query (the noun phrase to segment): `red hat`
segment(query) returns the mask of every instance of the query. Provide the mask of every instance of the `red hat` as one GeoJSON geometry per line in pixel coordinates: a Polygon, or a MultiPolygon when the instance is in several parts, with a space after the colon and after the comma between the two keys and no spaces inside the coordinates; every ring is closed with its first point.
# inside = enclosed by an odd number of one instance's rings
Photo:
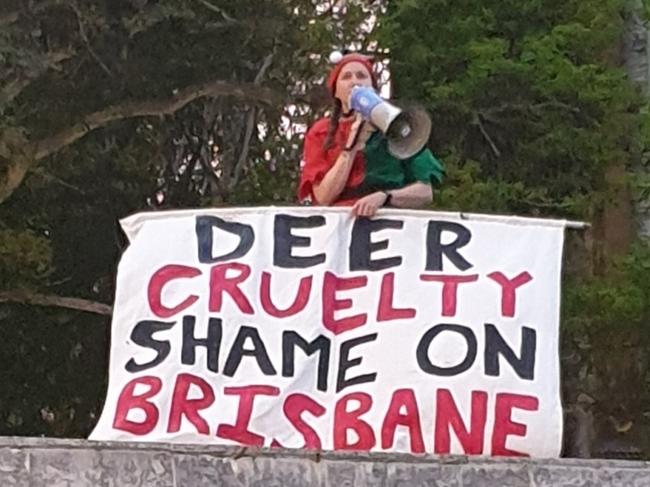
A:
{"type": "Polygon", "coordinates": [[[364,65],[370,74],[373,86],[377,89],[378,85],[376,75],[373,70],[373,58],[357,53],[351,53],[342,55],[336,51],[330,55],[330,60],[336,63],[329,75],[327,81],[327,85],[332,95],[334,95],[336,87],[336,82],[343,67],[350,62],[358,62],[364,65]]]}

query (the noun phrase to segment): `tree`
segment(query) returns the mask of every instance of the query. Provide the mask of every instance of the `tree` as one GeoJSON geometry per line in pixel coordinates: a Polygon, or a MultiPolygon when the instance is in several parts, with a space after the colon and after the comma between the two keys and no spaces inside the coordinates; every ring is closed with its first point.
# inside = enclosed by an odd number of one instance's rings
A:
{"type": "Polygon", "coordinates": [[[631,255],[625,255],[631,239],[632,228],[628,179],[647,138],[643,133],[645,100],[623,71],[620,56],[624,23],[630,12],[628,2],[622,0],[495,2],[446,1],[401,0],[390,3],[388,13],[379,26],[377,37],[382,46],[389,49],[396,95],[424,102],[433,116],[432,148],[446,161],[449,177],[439,196],[438,206],[451,209],[578,218],[593,222],[594,230],[587,240],[569,235],[564,298],[562,366],[568,423],[577,422],[595,430],[587,433],[580,425],[568,434],[567,454],[593,454],[595,443],[581,444],[579,438],[606,439],[621,434],[636,438],[641,449],[648,449],[646,428],[638,420],[648,402],[646,368],[648,358],[642,325],[647,319],[644,270],[650,263],[645,242],[638,243],[631,255]],[[616,380],[623,369],[626,381],[616,380]]]}
{"type": "Polygon", "coordinates": [[[446,2],[397,1],[390,4],[389,16],[382,22],[378,37],[382,45],[389,48],[396,94],[401,97],[424,101],[434,117],[433,147],[447,160],[453,182],[442,195],[444,206],[533,214],[587,217],[595,192],[604,192],[604,169],[612,158],[628,158],[621,146],[634,138],[635,112],[641,102],[625,79],[624,72],[609,67],[603,62],[607,52],[617,41],[622,24],[619,12],[622,2],[565,2],[543,1],[527,2],[525,6],[515,2],[482,2],[480,9],[472,2],[446,2]]]}
{"type": "Polygon", "coordinates": [[[0,274],[0,328],[2,332],[0,381],[15,392],[0,399],[0,434],[87,436],[103,400],[108,357],[109,314],[116,263],[126,243],[116,222],[135,211],[223,204],[263,204],[293,201],[302,132],[320,104],[310,87],[322,80],[327,56],[320,56],[345,41],[361,41],[366,35],[359,25],[381,2],[313,2],[309,0],[240,0],[13,0],[0,3],[0,274]]]}

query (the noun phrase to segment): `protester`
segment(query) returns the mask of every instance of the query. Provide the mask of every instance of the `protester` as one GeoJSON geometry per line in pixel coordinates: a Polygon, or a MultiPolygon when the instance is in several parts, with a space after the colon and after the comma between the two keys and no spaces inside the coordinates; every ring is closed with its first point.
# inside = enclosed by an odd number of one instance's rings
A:
{"type": "Polygon", "coordinates": [[[380,207],[418,208],[431,204],[433,197],[433,188],[441,183],[444,171],[441,164],[428,149],[424,149],[414,156],[404,160],[397,159],[389,153],[385,136],[357,113],[351,110],[349,104],[350,93],[354,86],[370,86],[379,89],[371,58],[357,53],[350,53],[341,57],[330,73],[326,84],[334,100],[330,115],[317,120],[310,128],[305,137],[302,167],[298,196],[300,202],[325,206],[352,206],[352,213],[357,216],[373,216],[380,207]]]}

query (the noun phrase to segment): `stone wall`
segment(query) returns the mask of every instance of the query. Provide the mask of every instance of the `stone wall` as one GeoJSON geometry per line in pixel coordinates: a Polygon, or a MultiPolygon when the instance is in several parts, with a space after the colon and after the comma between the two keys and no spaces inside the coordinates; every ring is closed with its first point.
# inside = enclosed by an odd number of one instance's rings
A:
{"type": "Polygon", "coordinates": [[[286,450],[255,450],[233,447],[175,446],[163,444],[115,443],[29,438],[1,438],[0,443],[0,487],[153,486],[225,486],[269,486],[286,487],[310,485],[344,487],[379,486],[480,487],[607,486],[650,486],[650,462],[558,459],[542,460],[501,459],[454,456],[442,457],[395,454],[333,453],[315,453],[286,450]]]}

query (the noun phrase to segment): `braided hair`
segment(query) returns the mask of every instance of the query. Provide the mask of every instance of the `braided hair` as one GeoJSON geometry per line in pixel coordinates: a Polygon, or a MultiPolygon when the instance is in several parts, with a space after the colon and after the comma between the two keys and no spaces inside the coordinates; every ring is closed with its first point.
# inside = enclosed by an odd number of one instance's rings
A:
{"type": "Polygon", "coordinates": [[[334,140],[335,135],[338,128],[340,119],[342,112],[342,102],[338,99],[335,98],[332,112],[329,118],[329,124],[327,133],[326,138],[323,145],[323,150],[329,150],[333,146],[334,140]]]}

